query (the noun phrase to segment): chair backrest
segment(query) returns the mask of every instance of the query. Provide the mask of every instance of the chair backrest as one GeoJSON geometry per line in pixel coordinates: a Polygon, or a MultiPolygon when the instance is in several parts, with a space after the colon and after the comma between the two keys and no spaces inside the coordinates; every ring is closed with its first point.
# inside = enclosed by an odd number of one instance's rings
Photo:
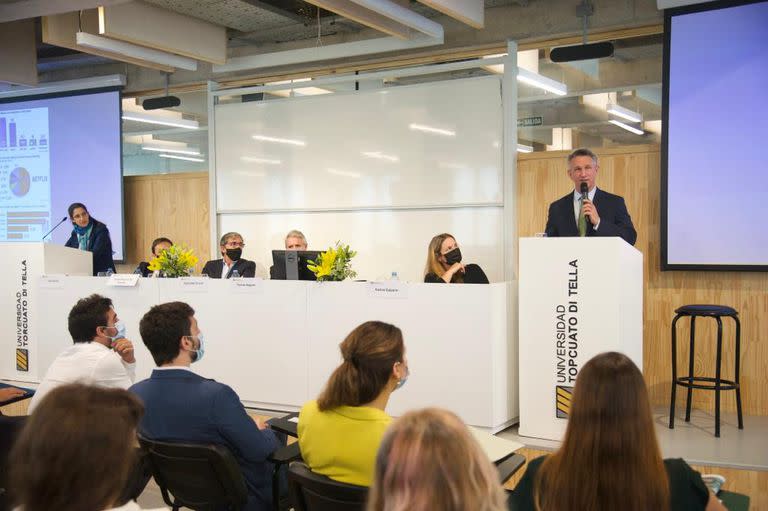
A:
{"type": "Polygon", "coordinates": [[[360,511],[364,510],[367,498],[368,488],[335,481],[325,476],[313,473],[303,462],[292,462],[288,469],[288,480],[289,492],[295,511],[360,511]]]}
{"type": "Polygon", "coordinates": [[[218,445],[190,444],[155,441],[139,436],[140,445],[146,450],[153,476],[161,490],[165,502],[170,506],[182,506],[201,511],[219,509],[223,507],[239,511],[246,505],[248,497],[247,487],[241,470],[235,458],[227,448],[218,445]],[[173,495],[174,501],[170,501],[168,492],[173,495]]]}

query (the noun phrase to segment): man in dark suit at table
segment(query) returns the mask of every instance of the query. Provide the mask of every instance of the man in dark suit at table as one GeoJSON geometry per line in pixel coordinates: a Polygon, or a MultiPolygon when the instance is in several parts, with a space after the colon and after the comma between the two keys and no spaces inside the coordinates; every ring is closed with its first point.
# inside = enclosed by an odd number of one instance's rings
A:
{"type": "Polygon", "coordinates": [[[189,365],[202,359],[205,349],[204,340],[192,308],[184,302],[171,302],[152,307],[140,321],[140,333],[157,366],[149,378],[133,385],[130,389],[144,402],[145,412],[139,426],[139,433],[150,440],[202,444],[215,444],[225,446],[235,457],[243,473],[248,491],[248,503],[244,509],[248,511],[266,511],[272,508],[272,476],[273,466],[266,458],[283,444],[280,438],[259,419],[249,417],[237,393],[227,385],[202,377],[191,370],[189,365]]]}
{"type": "Polygon", "coordinates": [[[202,271],[203,274],[207,274],[210,278],[223,278],[227,279],[233,276],[238,276],[246,278],[254,278],[256,269],[255,262],[241,258],[243,249],[245,246],[242,236],[236,232],[228,232],[221,237],[220,244],[220,251],[222,255],[222,259],[218,259],[207,262],[202,271]]]}
{"type": "Polygon", "coordinates": [[[552,203],[549,208],[546,230],[547,237],[589,236],[620,237],[633,246],[637,235],[623,198],[596,188],[596,180],[599,167],[598,158],[590,149],[582,148],[573,151],[567,158],[567,174],[574,184],[574,190],[564,197],[552,203]],[[582,185],[586,185],[587,197],[582,198],[582,185]]]}

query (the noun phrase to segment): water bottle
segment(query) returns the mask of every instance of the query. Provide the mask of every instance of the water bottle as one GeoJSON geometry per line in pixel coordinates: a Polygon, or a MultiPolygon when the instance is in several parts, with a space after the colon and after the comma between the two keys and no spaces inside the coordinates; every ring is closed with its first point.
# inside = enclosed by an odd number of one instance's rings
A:
{"type": "Polygon", "coordinates": [[[240,275],[238,270],[233,270],[231,274],[231,278],[234,279],[240,278],[240,275]]]}
{"type": "Polygon", "coordinates": [[[391,274],[390,280],[398,281],[399,279],[398,272],[396,271],[392,271],[391,274]]]}

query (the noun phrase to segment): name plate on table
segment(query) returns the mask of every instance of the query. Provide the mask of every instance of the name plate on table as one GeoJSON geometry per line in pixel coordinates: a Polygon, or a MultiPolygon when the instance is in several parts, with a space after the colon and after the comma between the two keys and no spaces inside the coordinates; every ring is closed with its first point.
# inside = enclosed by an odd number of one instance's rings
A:
{"type": "Polygon", "coordinates": [[[109,278],[107,285],[113,287],[134,287],[136,286],[141,275],[137,274],[112,274],[109,278]]]}
{"type": "Polygon", "coordinates": [[[63,276],[48,276],[42,275],[39,281],[39,287],[47,289],[63,289],[64,287],[63,276]]]}
{"type": "Polygon", "coordinates": [[[240,293],[255,294],[263,292],[263,280],[259,278],[238,278],[236,279],[229,279],[233,290],[233,292],[240,293]]]}
{"type": "Polygon", "coordinates": [[[177,280],[179,280],[181,284],[181,288],[182,292],[203,292],[207,291],[208,287],[208,277],[181,277],[177,280]]]}
{"type": "Polygon", "coordinates": [[[408,295],[408,288],[400,282],[395,280],[396,281],[372,282],[368,285],[369,294],[372,298],[405,299],[408,295]]]}

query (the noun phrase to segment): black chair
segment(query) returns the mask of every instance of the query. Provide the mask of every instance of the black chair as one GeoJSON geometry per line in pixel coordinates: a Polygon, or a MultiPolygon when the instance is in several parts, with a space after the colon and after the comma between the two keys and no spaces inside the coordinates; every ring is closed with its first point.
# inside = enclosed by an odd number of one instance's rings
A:
{"type": "Polygon", "coordinates": [[[160,488],[164,501],[176,511],[183,507],[201,511],[212,511],[224,508],[235,511],[241,510],[247,504],[248,492],[242,472],[236,460],[229,450],[219,445],[209,445],[174,443],[155,441],[139,436],[139,443],[146,450],[150,467],[155,480],[160,488]]]}
{"type": "Polygon", "coordinates": [[[0,511],[5,511],[10,509],[10,503],[7,498],[7,476],[8,472],[7,468],[7,459],[11,449],[17,438],[27,419],[27,416],[8,416],[0,415],[0,511]]]}
{"type": "Polygon", "coordinates": [[[676,315],[672,323],[672,379],[669,428],[673,430],[674,426],[676,395],[676,389],[678,385],[687,388],[687,396],[685,421],[689,423],[690,419],[692,393],[693,389],[711,390],[715,392],[715,437],[720,437],[720,391],[725,390],[735,390],[736,396],[738,423],[738,428],[743,430],[743,421],[739,378],[740,372],[740,323],[737,311],[730,307],[718,305],[687,305],[676,309],[676,315]],[[717,324],[717,336],[715,377],[699,376],[694,376],[695,342],[695,321],[697,317],[710,317],[715,319],[717,324]],[[731,317],[736,325],[735,340],[735,375],[734,380],[721,379],[722,349],[722,317],[731,317]],[[682,317],[690,317],[690,335],[688,375],[677,377],[677,345],[676,324],[682,317]]]}
{"type": "Polygon", "coordinates": [[[288,472],[288,479],[289,493],[295,511],[361,511],[365,508],[368,491],[367,487],[359,486],[335,481],[325,476],[313,473],[303,462],[294,462],[289,465],[288,472]]]}

